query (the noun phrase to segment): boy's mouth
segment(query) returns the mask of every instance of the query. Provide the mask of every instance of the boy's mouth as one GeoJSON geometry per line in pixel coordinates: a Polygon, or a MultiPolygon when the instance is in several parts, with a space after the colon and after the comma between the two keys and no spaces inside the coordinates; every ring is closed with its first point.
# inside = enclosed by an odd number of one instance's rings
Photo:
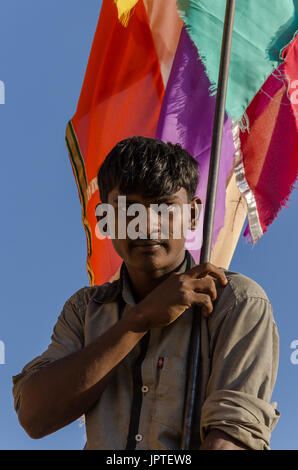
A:
{"type": "Polygon", "coordinates": [[[157,240],[141,240],[134,242],[130,245],[132,245],[132,248],[138,248],[142,250],[148,250],[153,251],[165,246],[165,243],[157,240]]]}

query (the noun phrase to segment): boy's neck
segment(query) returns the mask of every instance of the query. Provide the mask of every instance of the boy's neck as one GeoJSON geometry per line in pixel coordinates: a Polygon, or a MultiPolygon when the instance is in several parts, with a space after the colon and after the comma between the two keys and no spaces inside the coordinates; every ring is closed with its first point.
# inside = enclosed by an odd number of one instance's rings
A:
{"type": "Polygon", "coordinates": [[[125,264],[129,279],[130,288],[136,303],[140,302],[144,298],[156,287],[162,282],[173,272],[180,269],[186,259],[186,251],[184,251],[175,261],[172,265],[162,269],[154,272],[146,272],[139,270],[134,269],[136,268],[131,268],[125,264]]]}

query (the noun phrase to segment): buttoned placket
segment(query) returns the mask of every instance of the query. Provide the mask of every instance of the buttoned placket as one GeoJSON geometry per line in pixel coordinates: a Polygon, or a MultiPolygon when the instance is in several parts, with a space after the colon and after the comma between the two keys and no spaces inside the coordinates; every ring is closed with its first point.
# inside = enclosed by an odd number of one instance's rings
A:
{"type": "Polygon", "coordinates": [[[138,436],[142,436],[142,439],[138,440],[136,438],[136,450],[149,449],[149,436],[151,432],[152,420],[152,412],[156,399],[157,387],[158,385],[156,381],[159,356],[156,350],[156,345],[160,343],[163,329],[152,329],[146,355],[143,362],[141,371],[142,373],[142,403],[139,422],[138,432],[138,436]]]}
{"type": "MultiPolygon", "coordinates": [[[[148,448],[148,444],[151,422],[151,414],[156,398],[156,381],[158,364],[160,357],[156,357],[156,346],[161,340],[162,329],[154,329],[147,333],[149,336],[149,341],[146,352],[140,367],[141,367],[141,406],[139,415],[137,432],[134,437],[135,441],[135,449],[140,450],[148,448]]],[[[127,303],[131,308],[136,304],[131,291],[124,266],[123,265],[122,276],[122,295],[123,299],[126,303],[125,310],[125,314],[127,311],[127,303]]],[[[131,418],[130,427],[127,445],[128,450],[128,443],[132,441],[131,431],[132,423],[132,416],[131,418]]],[[[185,267],[189,269],[189,257],[185,267]]],[[[142,338],[141,342],[143,342],[145,337],[142,338]]],[[[137,392],[134,391],[134,397],[137,392]]]]}

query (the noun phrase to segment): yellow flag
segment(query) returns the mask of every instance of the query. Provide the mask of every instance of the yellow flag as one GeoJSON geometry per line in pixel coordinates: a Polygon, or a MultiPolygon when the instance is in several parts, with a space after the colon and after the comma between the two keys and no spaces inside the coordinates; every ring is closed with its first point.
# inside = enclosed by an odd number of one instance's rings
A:
{"type": "Polygon", "coordinates": [[[131,11],[133,8],[138,2],[138,0],[114,0],[116,4],[118,11],[118,17],[119,21],[124,25],[122,26],[127,26],[130,16],[131,11]]]}

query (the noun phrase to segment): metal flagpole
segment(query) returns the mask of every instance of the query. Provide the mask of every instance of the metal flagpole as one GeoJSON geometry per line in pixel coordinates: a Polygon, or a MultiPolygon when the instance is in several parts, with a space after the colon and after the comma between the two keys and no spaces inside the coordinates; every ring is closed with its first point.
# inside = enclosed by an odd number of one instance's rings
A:
{"type": "MultiPolygon", "coordinates": [[[[209,262],[211,253],[213,228],[216,198],[219,167],[222,141],[224,119],[230,59],[234,19],[236,4],[236,0],[227,0],[223,33],[221,54],[215,112],[214,119],[212,143],[210,161],[206,202],[203,230],[203,242],[200,259],[200,263],[209,262]]],[[[181,450],[189,450],[191,443],[191,437],[194,420],[194,408],[197,391],[198,371],[200,352],[200,339],[201,315],[195,314],[193,319],[193,323],[190,344],[190,358],[184,415],[181,450]]],[[[205,320],[202,325],[207,328],[207,320],[205,320]]]]}

